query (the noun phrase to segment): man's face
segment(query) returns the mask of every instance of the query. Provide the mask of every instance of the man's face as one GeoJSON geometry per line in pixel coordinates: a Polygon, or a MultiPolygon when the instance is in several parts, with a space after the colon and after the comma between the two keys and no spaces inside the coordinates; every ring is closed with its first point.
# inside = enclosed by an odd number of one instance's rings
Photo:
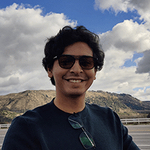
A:
{"type": "MultiPolygon", "coordinates": [[[[96,72],[95,68],[93,68],[89,70],[82,69],[80,65],[79,64],[79,60],[75,60],[75,62],[73,66],[69,69],[65,69],[60,67],[57,59],[54,63],[53,68],[50,70],[48,72],[49,77],[54,77],[56,89],[56,94],[58,94],[64,96],[80,96],[84,94],[91,85],[92,84],[94,79],[95,79],[96,72]]],[[[63,55],[66,54],[64,55],[82,56],[84,55],[89,56],[93,56],[93,53],[91,49],[86,43],[82,42],[78,42],[68,46],[64,49],[63,55]]]]}

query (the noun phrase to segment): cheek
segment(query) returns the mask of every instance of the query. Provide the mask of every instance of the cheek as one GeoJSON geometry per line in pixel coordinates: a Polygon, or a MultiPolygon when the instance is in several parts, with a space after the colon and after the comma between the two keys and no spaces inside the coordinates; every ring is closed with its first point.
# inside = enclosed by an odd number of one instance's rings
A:
{"type": "Polygon", "coordinates": [[[61,79],[61,73],[57,72],[59,71],[54,71],[53,74],[53,76],[56,84],[58,82],[59,84],[59,80],[61,79]]]}
{"type": "Polygon", "coordinates": [[[94,69],[92,70],[91,70],[87,72],[86,73],[87,76],[90,81],[91,79],[91,81],[96,79],[96,73],[94,69]]]}
{"type": "Polygon", "coordinates": [[[61,73],[61,68],[60,68],[57,60],[56,60],[53,65],[53,69],[52,67],[50,74],[49,72],[49,75],[54,77],[54,79],[58,77],[61,73]]]}
{"type": "Polygon", "coordinates": [[[58,68],[53,69],[53,72],[52,72],[55,82],[55,84],[60,85],[63,81],[63,77],[66,73],[66,70],[64,70],[58,67],[58,68]]]}
{"type": "Polygon", "coordinates": [[[92,79],[96,79],[96,70],[94,69],[90,71],[92,72],[90,74],[92,75],[90,76],[94,78],[92,79]]]}

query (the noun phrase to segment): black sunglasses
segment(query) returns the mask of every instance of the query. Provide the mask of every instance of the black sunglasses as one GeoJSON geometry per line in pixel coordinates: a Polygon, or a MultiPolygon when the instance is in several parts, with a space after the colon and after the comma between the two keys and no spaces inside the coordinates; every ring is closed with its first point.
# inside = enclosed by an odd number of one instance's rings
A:
{"type": "Polygon", "coordinates": [[[91,56],[83,56],[85,55],[81,56],[65,55],[60,55],[62,56],[57,57],[59,56],[56,56],[52,59],[55,59],[53,60],[58,59],[59,64],[61,68],[68,69],[69,69],[74,65],[75,61],[75,60],[79,60],[79,63],[82,69],[89,70],[95,67],[96,63],[96,58],[95,58],[91,56]]]}
{"type": "Polygon", "coordinates": [[[80,141],[85,149],[95,148],[96,146],[94,141],[92,137],[88,131],[86,131],[84,127],[80,123],[73,119],[74,118],[71,114],[71,116],[69,116],[68,120],[71,126],[75,129],[82,129],[83,132],[81,133],[79,137],[80,141]]]}

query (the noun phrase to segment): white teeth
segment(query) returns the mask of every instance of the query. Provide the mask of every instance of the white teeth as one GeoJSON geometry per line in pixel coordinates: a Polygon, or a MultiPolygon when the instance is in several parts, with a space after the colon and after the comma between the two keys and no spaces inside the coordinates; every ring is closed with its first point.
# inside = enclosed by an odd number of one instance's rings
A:
{"type": "Polygon", "coordinates": [[[69,80],[70,82],[77,83],[81,82],[81,80],[69,80]]]}

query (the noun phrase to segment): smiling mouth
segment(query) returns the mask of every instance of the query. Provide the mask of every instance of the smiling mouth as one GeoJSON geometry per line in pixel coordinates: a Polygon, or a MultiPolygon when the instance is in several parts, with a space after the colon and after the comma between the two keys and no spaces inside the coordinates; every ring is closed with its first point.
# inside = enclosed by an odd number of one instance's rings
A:
{"type": "Polygon", "coordinates": [[[67,82],[76,83],[80,83],[84,80],[79,80],[71,79],[66,81],[69,81],[67,82]]]}

